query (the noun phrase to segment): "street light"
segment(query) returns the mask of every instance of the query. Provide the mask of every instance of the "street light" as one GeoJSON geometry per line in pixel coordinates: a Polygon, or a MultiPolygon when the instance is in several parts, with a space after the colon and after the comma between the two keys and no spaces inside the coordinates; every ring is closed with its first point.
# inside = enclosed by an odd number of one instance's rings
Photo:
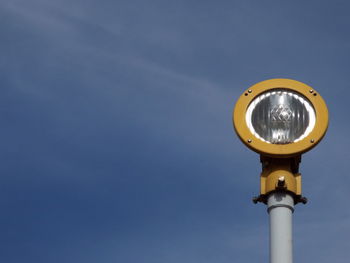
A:
{"type": "Polygon", "coordinates": [[[262,202],[268,205],[268,211],[270,215],[270,263],[292,263],[292,257],[292,213],[294,209],[294,205],[300,202],[306,203],[306,198],[302,197],[301,188],[301,175],[298,170],[302,154],[310,150],[320,142],[325,134],[328,126],[328,111],[325,102],[317,92],[306,84],[290,79],[270,79],[256,84],[245,91],[238,100],[234,109],[233,116],[234,129],[241,140],[247,147],[260,154],[260,158],[262,165],[262,170],[260,178],[260,195],[252,200],[256,203],[262,202]]]}

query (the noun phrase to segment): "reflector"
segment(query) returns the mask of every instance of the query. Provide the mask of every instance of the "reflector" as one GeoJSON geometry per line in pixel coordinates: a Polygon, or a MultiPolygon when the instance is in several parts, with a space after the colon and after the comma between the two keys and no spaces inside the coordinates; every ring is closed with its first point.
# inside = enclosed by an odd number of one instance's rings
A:
{"type": "Polygon", "coordinates": [[[246,122],[249,129],[256,137],[265,142],[275,144],[287,144],[299,141],[306,137],[313,129],[315,125],[315,111],[308,99],[300,94],[287,89],[272,89],[260,95],[253,100],[248,107],[246,114],[246,122]]]}

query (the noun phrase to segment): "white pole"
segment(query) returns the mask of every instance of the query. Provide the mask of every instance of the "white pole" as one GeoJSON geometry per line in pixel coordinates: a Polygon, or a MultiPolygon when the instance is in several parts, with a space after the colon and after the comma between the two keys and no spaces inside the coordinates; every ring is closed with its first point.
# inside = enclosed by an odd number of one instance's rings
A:
{"type": "Polygon", "coordinates": [[[268,200],[268,211],[270,219],[270,263],[293,263],[292,246],[292,214],[294,210],[294,200],[292,196],[286,192],[280,191],[282,192],[275,192],[269,195],[268,200]]]}

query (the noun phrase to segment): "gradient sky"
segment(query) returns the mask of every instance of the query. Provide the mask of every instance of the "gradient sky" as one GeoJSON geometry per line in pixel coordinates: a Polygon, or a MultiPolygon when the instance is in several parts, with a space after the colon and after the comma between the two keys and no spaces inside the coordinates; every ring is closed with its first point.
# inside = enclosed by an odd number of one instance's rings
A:
{"type": "Polygon", "coordinates": [[[0,2],[0,99],[1,103],[0,252],[0,261],[6,263],[93,263],[255,263],[268,262],[268,217],[265,205],[252,203],[251,198],[259,193],[259,155],[245,148],[233,132],[231,115],[234,104],[244,90],[257,82],[272,78],[292,78],[306,83],[319,92],[327,102],[330,113],[330,126],[326,137],[318,147],[303,156],[301,171],[303,175],[303,194],[310,199],[307,205],[298,205],[294,214],[294,246],[295,263],[348,263],[350,256],[350,176],[346,167],[350,159],[349,117],[350,73],[350,5],[348,1],[251,1],[220,1],[62,0],[13,0],[0,2]]]}

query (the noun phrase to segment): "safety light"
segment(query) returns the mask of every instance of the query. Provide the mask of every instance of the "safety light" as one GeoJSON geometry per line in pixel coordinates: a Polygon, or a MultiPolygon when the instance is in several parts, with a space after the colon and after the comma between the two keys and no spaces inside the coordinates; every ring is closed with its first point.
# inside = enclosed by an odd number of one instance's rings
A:
{"type": "Polygon", "coordinates": [[[271,79],[265,81],[259,82],[248,89],[241,95],[236,104],[233,114],[233,122],[235,130],[239,137],[246,146],[260,154],[260,159],[262,164],[260,196],[254,199],[255,203],[259,201],[266,203],[269,195],[274,192],[283,190],[293,195],[295,203],[301,202],[305,203],[306,199],[301,196],[301,175],[299,172],[299,164],[301,160],[301,154],[308,151],[319,143],[325,134],[328,126],[328,111],[325,103],[321,96],[313,89],[307,85],[298,81],[287,79],[271,79]]]}
{"type": "Polygon", "coordinates": [[[286,79],[272,79],[255,84],[242,94],[237,103],[234,111],[233,118],[234,127],[241,140],[249,147],[255,151],[263,155],[277,157],[284,157],[295,156],[307,151],[313,147],[321,140],[325,133],[328,125],[328,113],[327,108],[321,96],[310,87],[303,83],[294,80],[286,79]]]}

